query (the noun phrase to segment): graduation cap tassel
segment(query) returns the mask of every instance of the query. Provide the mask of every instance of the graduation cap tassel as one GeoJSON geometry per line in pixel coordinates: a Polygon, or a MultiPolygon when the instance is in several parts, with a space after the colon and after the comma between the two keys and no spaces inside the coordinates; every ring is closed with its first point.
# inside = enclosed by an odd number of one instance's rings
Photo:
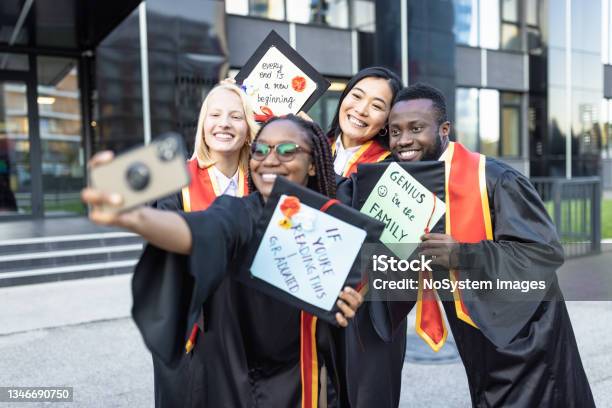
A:
{"type": "Polygon", "coordinates": [[[196,322],[193,327],[190,335],[187,341],[185,346],[186,354],[189,354],[193,349],[195,345],[197,338],[199,330],[199,326],[196,322]]]}

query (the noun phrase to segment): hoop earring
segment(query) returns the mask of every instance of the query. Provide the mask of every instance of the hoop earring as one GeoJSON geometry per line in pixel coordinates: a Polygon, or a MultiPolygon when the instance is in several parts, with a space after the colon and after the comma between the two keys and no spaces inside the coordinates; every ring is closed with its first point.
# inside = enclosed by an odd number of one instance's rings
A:
{"type": "Polygon", "coordinates": [[[382,137],[386,136],[388,132],[387,128],[385,127],[384,127],[379,131],[378,135],[382,137]],[[381,132],[381,131],[385,130],[384,131],[382,134],[381,132]]]}

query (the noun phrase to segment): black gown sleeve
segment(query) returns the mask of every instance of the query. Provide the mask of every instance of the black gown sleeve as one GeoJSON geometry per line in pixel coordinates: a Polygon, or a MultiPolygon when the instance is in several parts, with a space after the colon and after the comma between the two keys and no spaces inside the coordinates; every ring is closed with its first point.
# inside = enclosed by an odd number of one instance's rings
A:
{"type": "Polygon", "coordinates": [[[186,220],[192,235],[192,252],[190,256],[180,255],[162,250],[152,245],[147,245],[135,269],[132,285],[132,289],[134,301],[132,314],[147,346],[154,355],[171,367],[177,366],[184,351],[185,341],[189,335],[188,331],[197,320],[203,304],[220,283],[225,276],[230,260],[235,259],[238,252],[250,239],[253,221],[243,199],[223,195],[212,204],[206,211],[186,213],[178,212],[186,220]]]}
{"type": "Polygon", "coordinates": [[[161,210],[174,211],[183,211],[183,206],[182,195],[180,192],[175,194],[168,196],[157,201],[153,205],[153,207],[161,210]]]}
{"type": "Polygon", "coordinates": [[[495,178],[493,192],[489,194],[491,202],[494,241],[482,241],[475,244],[461,244],[460,255],[460,270],[465,272],[465,276],[473,280],[492,282],[493,290],[463,290],[464,302],[473,320],[484,335],[498,347],[506,347],[529,321],[542,301],[546,299],[557,299],[558,288],[556,274],[556,270],[563,262],[563,250],[557,236],[555,228],[536,190],[524,176],[513,170],[506,170],[495,178]],[[544,289],[531,289],[525,292],[519,290],[497,289],[497,280],[520,282],[544,282],[544,289]]]}

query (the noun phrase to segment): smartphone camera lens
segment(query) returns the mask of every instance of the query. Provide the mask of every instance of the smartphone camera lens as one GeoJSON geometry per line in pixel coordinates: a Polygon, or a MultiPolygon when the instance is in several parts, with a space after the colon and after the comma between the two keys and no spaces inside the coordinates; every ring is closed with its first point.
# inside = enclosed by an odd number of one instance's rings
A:
{"type": "Polygon", "coordinates": [[[135,191],[140,191],[144,189],[148,186],[150,179],[150,172],[148,167],[144,164],[140,162],[135,162],[128,167],[126,174],[126,178],[129,186],[135,191]]]}
{"type": "Polygon", "coordinates": [[[176,138],[172,137],[168,137],[158,143],[158,156],[161,161],[169,161],[175,158],[178,150],[178,143],[176,138]]]}

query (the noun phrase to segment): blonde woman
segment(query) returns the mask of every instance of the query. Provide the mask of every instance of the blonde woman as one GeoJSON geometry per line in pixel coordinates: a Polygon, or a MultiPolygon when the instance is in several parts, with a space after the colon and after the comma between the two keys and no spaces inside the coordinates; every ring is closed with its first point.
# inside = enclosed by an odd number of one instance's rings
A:
{"type": "Polygon", "coordinates": [[[222,83],[211,90],[202,105],[198,122],[193,155],[188,165],[192,178],[190,186],[182,191],[182,208],[188,211],[205,210],[220,194],[227,194],[240,197],[248,194],[246,177],[251,143],[258,129],[253,117],[253,112],[240,88],[233,84],[227,83],[222,83]]]}
{"type": "MultiPolygon", "coordinates": [[[[181,193],[159,201],[156,208],[173,211],[201,211],[207,209],[217,197],[224,194],[239,197],[248,195],[248,184],[247,180],[250,146],[258,129],[252,110],[244,94],[239,87],[226,80],[212,89],[203,102],[198,120],[193,157],[187,163],[191,177],[190,185],[184,188],[181,193]]],[[[170,367],[154,356],[155,403],[157,407],[189,406],[191,400],[197,399],[187,390],[201,381],[201,370],[193,358],[193,348],[198,342],[203,324],[202,318],[187,334],[190,338],[185,345],[185,355],[178,367],[170,367]]],[[[138,273],[142,269],[136,268],[135,279],[139,279],[138,273]]],[[[160,305],[167,306],[160,298],[160,305]]]]}

